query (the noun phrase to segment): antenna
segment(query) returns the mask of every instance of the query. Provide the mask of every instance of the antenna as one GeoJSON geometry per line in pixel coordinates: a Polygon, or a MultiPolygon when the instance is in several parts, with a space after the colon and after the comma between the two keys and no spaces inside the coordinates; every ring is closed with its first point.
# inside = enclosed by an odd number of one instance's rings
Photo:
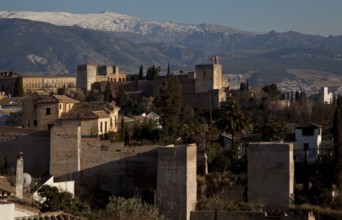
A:
{"type": "Polygon", "coordinates": [[[30,193],[30,185],[32,181],[32,178],[30,174],[26,173],[24,173],[23,176],[23,184],[24,192],[30,193]]]}

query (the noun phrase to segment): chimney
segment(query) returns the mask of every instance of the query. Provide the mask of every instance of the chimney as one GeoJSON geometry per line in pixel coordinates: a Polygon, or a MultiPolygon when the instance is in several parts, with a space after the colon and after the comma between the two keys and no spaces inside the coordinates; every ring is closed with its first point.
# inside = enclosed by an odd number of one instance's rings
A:
{"type": "Polygon", "coordinates": [[[20,151],[18,155],[18,157],[16,165],[16,197],[20,199],[23,199],[23,187],[24,177],[23,179],[24,165],[23,152],[20,151]]]}

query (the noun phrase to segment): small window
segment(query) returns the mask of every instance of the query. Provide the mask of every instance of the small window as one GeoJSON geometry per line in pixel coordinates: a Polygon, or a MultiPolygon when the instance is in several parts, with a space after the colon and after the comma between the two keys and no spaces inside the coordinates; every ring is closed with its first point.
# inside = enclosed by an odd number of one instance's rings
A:
{"type": "Polygon", "coordinates": [[[103,131],[102,126],[102,122],[100,122],[100,133],[104,132],[103,131]]]}
{"type": "Polygon", "coordinates": [[[309,149],[309,143],[305,143],[303,144],[304,150],[304,151],[308,151],[309,149]]]}
{"type": "Polygon", "coordinates": [[[59,108],[61,111],[62,107],[62,104],[59,104],[59,108]]]}
{"type": "Polygon", "coordinates": [[[303,128],[302,131],[302,135],[305,136],[314,136],[314,128],[303,128]]]}
{"type": "Polygon", "coordinates": [[[105,133],[107,133],[107,121],[105,121],[105,133]]]}
{"type": "Polygon", "coordinates": [[[51,109],[50,108],[46,108],[46,115],[50,115],[51,113],[51,109]]]}
{"type": "Polygon", "coordinates": [[[34,125],[36,128],[37,124],[37,120],[34,120],[34,125]]]}

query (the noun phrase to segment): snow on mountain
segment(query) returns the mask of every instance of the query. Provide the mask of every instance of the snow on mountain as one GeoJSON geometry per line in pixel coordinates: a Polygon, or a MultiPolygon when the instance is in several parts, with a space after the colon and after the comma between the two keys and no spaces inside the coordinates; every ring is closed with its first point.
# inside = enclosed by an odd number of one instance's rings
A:
{"type": "Polygon", "coordinates": [[[30,54],[25,57],[34,64],[40,63],[41,64],[46,64],[47,62],[48,61],[44,58],[33,54],[30,54]]]}
{"type": "Polygon", "coordinates": [[[76,25],[87,29],[107,31],[135,33],[141,35],[147,35],[166,39],[163,40],[173,40],[183,38],[195,32],[224,32],[228,34],[239,32],[244,32],[220,25],[198,24],[182,24],[171,22],[166,22],[148,21],[122,14],[107,11],[100,13],[79,14],[75,14],[63,12],[41,12],[19,11],[10,12],[6,11],[0,11],[0,18],[12,18],[27,19],[29,20],[45,22],[60,26],[72,26],[76,25]]]}

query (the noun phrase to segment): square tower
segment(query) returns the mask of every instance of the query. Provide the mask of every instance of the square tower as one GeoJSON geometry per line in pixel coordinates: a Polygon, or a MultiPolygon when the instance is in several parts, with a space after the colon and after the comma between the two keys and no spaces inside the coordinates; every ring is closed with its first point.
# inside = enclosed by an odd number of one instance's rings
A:
{"type": "Polygon", "coordinates": [[[267,207],[280,208],[284,210],[288,209],[294,194],[294,170],[293,147],[293,143],[283,143],[266,142],[262,143],[253,143],[249,145],[248,150],[248,200],[251,201],[264,204],[267,207]]]}
{"type": "Polygon", "coordinates": [[[82,65],[77,65],[76,85],[79,88],[86,90],[91,90],[91,85],[96,82],[97,68],[97,66],[96,65],[88,64],[80,64],[82,65]]]}
{"type": "Polygon", "coordinates": [[[172,145],[160,148],[159,147],[158,154],[157,177],[157,199],[156,203],[162,215],[169,219],[190,220],[190,212],[195,210],[197,195],[197,148],[196,144],[188,144],[190,145],[174,146],[172,145]]]}
{"type": "Polygon", "coordinates": [[[218,63],[218,59],[217,55],[214,59],[213,57],[213,63],[211,64],[202,64],[196,65],[196,71],[195,69],[196,74],[195,89],[195,93],[206,93],[210,90],[215,90],[215,89],[219,90],[223,87],[222,82],[222,65],[218,63]]]}

